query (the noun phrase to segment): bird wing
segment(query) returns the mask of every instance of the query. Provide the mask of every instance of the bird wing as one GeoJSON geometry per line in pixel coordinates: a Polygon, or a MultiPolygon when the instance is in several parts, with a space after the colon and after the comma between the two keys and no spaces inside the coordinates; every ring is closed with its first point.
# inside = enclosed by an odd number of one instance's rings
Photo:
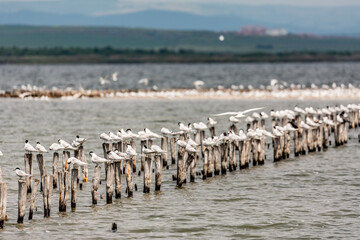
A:
{"type": "Polygon", "coordinates": [[[261,110],[265,108],[266,107],[259,107],[261,108],[256,108],[248,109],[244,111],[240,112],[243,114],[253,111],[261,110]]]}
{"type": "Polygon", "coordinates": [[[214,116],[232,115],[236,115],[240,112],[224,112],[226,113],[214,114],[214,116]]]}

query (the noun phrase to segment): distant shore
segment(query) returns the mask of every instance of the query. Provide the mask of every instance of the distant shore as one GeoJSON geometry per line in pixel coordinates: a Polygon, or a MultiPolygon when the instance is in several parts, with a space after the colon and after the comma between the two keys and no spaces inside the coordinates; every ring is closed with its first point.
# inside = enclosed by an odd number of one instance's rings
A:
{"type": "Polygon", "coordinates": [[[103,48],[11,48],[0,48],[0,64],[56,64],[69,63],[73,64],[96,63],[240,63],[273,62],[331,62],[360,61],[360,52],[337,52],[333,51],[321,52],[304,51],[298,52],[285,52],[271,53],[265,52],[241,53],[230,53],[196,52],[191,50],[181,49],[176,51],[167,49],[150,50],[134,49],[136,50],[122,49],[115,49],[108,47],[103,48]]]}

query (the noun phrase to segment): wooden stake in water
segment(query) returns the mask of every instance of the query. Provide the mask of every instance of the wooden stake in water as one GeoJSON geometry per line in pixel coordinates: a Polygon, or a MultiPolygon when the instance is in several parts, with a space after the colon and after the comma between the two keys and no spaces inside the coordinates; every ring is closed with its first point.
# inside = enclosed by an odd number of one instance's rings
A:
{"type": "Polygon", "coordinates": [[[112,202],[113,191],[114,175],[114,166],[111,162],[108,166],[107,171],[106,188],[106,202],[107,204],[111,204],[112,202]]]}
{"type": "Polygon", "coordinates": [[[152,168],[152,158],[150,154],[147,154],[145,158],[144,175],[144,183],[143,192],[145,193],[149,193],[150,191],[151,180],[152,168]]]}
{"type": "Polygon", "coordinates": [[[126,176],[127,188],[128,197],[132,197],[133,195],[133,180],[132,171],[133,173],[132,168],[132,164],[131,160],[128,160],[127,158],[126,163],[126,167],[125,172],[126,176]]]}
{"type": "Polygon", "coordinates": [[[92,196],[92,204],[96,205],[97,203],[97,199],[99,183],[100,181],[101,167],[100,165],[96,165],[94,169],[94,173],[92,183],[92,192],[91,190],[92,196]]]}
{"type": "Polygon", "coordinates": [[[19,179],[18,182],[18,216],[17,223],[23,223],[24,218],[25,214],[26,201],[27,189],[27,183],[25,180],[19,179]]]}
{"type": "Polygon", "coordinates": [[[45,163],[43,156],[43,154],[37,154],[36,156],[40,172],[40,177],[41,181],[40,186],[40,191],[43,191],[43,184],[44,184],[42,180],[43,180],[43,176],[47,175],[46,174],[46,170],[45,163]]]}
{"type": "Polygon", "coordinates": [[[175,164],[176,162],[176,141],[175,137],[171,137],[170,142],[171,159],[171,164],[175,164]]]}
{"type": "Polygon", "coordinates": [[[141,150],[140,148],[141,154],[141,171],[144,171],[145,163],[145,155],[143,153],[143,149],[146,144],[146,140],[141,140],[141,150]]]}
{"type": "MultiPolygon", "coordinates": [[[[136,156],[133,156],[132,159],[133,173],[136,173],[136,168],[137,170],[136,165],[136,156]]],[[[134,140],[131,140],[130,143],[132,148],[136,151],[136,144],[134,140]]]]}
{"type": "Polygon", "coordinates": [[[33,216],[33,213],[36,199],[36,195],[39,183],[40,183],[40,180],[38,179],[34,179],[34,181],[32,185],[32,191],[29,204],[30,205],[29,210],[29,218],[27,219],[32,220],[33,216]]]}
{"type": "Polygon", "coordinates": [[[0,229],[3,229],[4,227],[5,218],[6,214],[7,198],[7,188],[6,183],[2,182],[0,182],[0,229]]]}
{"type": "MultiPolygon", "coordinates": [[[[185,148],[183,147],[179,147],[178,153],[177,168],[177,186],[179,187],[183,186],[182,185],[186,180],[186,171],[185,174],[185,178],[183,177],[184,173],[185,163],[186,159],[185,158],[185,148]]],[[[204,174],[206,174],[205,172],[204,174]]]]}
{"type": "Polygon", "coordinates": [[[70,167],[67,161],[70,157],[70,152],[68,151],[63,151],[63,155],[62,162],[63,160],[62,165],[63,163],[62,167],[63,171],[69,171],[70,169],[70,167]]]}
{"type": "Polygon", "coordinates": [[[221,160],[220,147],[216,145],[213,147],[214,167],[214,175],[219,175],[221,170],[221,160]]]}
{"type": "MultiPolygon", "coordinates": [[[[26,153],[24,156],[25,169],[25,173],[33,175],[33,169],[32,160],[33,156],[32,153],[26,153]]],[[[32,192],[31,187],[32,180],[32,176],[30,176],[25,180],[27,185],[27,193],[31,193],[32,192]]]]}
{"type": "Polygon", "coordinates": [[[161,155],[163,166],[165,167],[167,166],[168,152],[168,138],[167,136],[163,136],[161,139],[161,145],[162,151],[163,149],[166,153],[167,154],[163,154],[161,155]]]}
{"type": "Polygon", "coordinates": [[[76,204],[77,186],[77,181],[79,173],[79,169],[73,168],[71,171],[71,207],[72,209],[76,209],[76,204]]]}
{"type": "Polygon", "coordinates": [[[55,189],[57,188],[58,172],[58,166],[59,156],[58,152],[54,152],[53,155],[53,188],[55,189]]]}
{"type": "Polygon", "coordinates": [[[226,174],[228,166],[227,167],[228,163],[229,147],[229,145],[227,141],[221,144],[221,146],[222,151],[221,152],[221,172],[222,174],[226,174]]]}
{"type": "Polygon", "coordinates": [[[163,163],[162,162],[163,160],[162,155],[155,155],[155,191],[160,191],[161,188],[162,172],[163,163]]]}
{"type": "Polygon", "coordinates": [[[121,198],[121,162],[119,161],[115,162],[114,161],[114,166],[115,182],[115,197],[116,199],[121,198]]]}

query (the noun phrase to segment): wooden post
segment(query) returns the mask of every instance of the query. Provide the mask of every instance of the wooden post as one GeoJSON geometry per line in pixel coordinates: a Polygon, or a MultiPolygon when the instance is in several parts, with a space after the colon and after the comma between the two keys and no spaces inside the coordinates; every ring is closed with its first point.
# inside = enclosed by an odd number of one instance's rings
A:
{"type": "MultiPolygon", "coordinates": [[[[67,202],[69,199],[69,185],[70,173],[69,171],[65,171],[64,174],[64,188],[65,192],[64,196],[65,198],[65,208],[66,210],[67,202]]],[[[70,164],[69,165],[70,167],[70,164]]]]}
{"type": "Polygon", "coordinates": [[[214,167],[214,150],[212,146],[207,148],[209,149],[209,151],[208,160],[209,158],[208,163],[208,170],[207,177],[213,177],[214,167]]]}
{"type": "Polygon", "coordinates": [[[69,164],[67,162],[68,158],[70,158],[70,152],[68,151],[63,151],[63,155],[62,160],[63,161],[62,164],[63,164],[62,167],[63,171],[69,171],[69,164]]]}
{"type": "Polygon", "coordinates": [[[50,217],[51,206],[51,202],[53,190],[52,181],[53,183],[53,177],[52,175],[47,177],[48,178],[47,183],[48,181],[48,187],[47,200],[47,204],[48,210],[47,208],[47,213],[46,217],[50,217]]]}
{"type": "Polygon", "coordinates": [[[203,179],[205,180],[207,177],[208,170],[209,160],[209,149],[206,147],[205,146],[204,152],[203,167],[203,179]]]}
{"type": "Polygon", "coordinates": [[[79,169],[75,168],[74,167],[71,171],[71,207],[72,209],[76,209],[76,204],[77,186],[77,181],[79,174],[79,169]]]}
{"type": "Polygon", "coordinates": [[[216,133],[215,126],[211,126],[209,129],[211,136],[212,137],[216,136],[216,133]]]}
{"type": "MultiPolygon", "coordinates": [[[[179,187],[183,186],[182,185],[186,180],[186,171],[185,174],[185,179],[183,175],[184,173],[185,163],[186,159],[185,158],[186,152],[184,147],[179,147],[178,153],[177,166],[177,186],[179,187]]],[[[205,172],[204,174],[206,174],[205,172]]]]}
{"type": "Polygon", "coordinates": [[[161,139],[161,145],[162,151],[163,149],[166,153],[161,155],[163,166],[165,167],[167,166],[168,152],[168,138],[167,136],[163,136],[161,139]]]}
{"type": "Polygon", "coordinates": [[[163,160],[161,155],[155,155],[155,191],[160,191],[161,188],[162,172],[163,163],[162,162],[163,160]]]}
{"type": "Polygon", "coordinates": [[[101,167],[100,165],[96,165],[94,169],[94,173],[92,183],[92,192],[91,190],[92,196],[92,204],[96,205],[97,203],[97,196],[99,184],[101,172],[101,167]]]}
{"type": "Polygon", "coordinates": [[[200,130],[200,138],[201,150],[202,158],[204,158],[204,152],[206,147],[203,145],[203,141],[205,140],[205,130],[200,130]]]}
{"type": "Polygon", "coordinates": [[[66,212],[67,201],[69,197],[69,172],[65,171],[62,171],[58,173],[59,189],[59,212],[66,212]]]}
{"type": "Polygon", "coordinates": [[[228,166],[227,167],[228,163],[229,147],[229,146],[228,142],[224,142],[223,144],[222,142],[221,149],[222,147],[221,156],[222,154],[221,159],[221,172],[222,174],[226,174],[228,166]]]}
{"type": "Polygon", "coordinates": [[[144,171],[145,163],[145,156],[143,152],[143,149],[146,144],[146,140],[141,140],[141,150],[140,148],[141,154],[141,171],[144,171]]]}
{"type": "Polygon", "coordinates": [[[170,142],[171,158],[171,164],[175,164],[176,162],[176,141],[175,137],[171,137],[170,142]]]}
{"type": "MultiPolygon", "coordinates": [[[[81,171],[82,175],[81,173],[81,178],[83,182],[87,182],[88,180],[88,166],[86,165],[81,167],[82,170],[81,171]]],[[[78,150],[79,152],[79,159],[84,162],[88,162],[86,161],[86,157],[83,145],[81,145],[78,150]]]]}
{"type": "Polygon", "coordinates": [[[221,160],[220,147],[216,145],[213,148],[213,153],[214,157],[213,155],[214,161],[214,175],[219,175],[221,170],[221,160]]]}
{"type": "Polygon", "coordinates": [[[132,168],[132,164],[131,160],[128,160],[127,158],[126,163],[126,175],[127,189],[128,197],[132,197],[133,195],[133,183],[132,168]]]}
{"type": "Polygon", "coordinates": [[[151,180],[152,168],[152,159],[151,154],[147,154],[145,158],[144,175],[144,183],[143,192],[145,193],[149,193],[150,191],[151,180]]]}
{"type": "MultiPolygon", "coordinates": [[[[33,157],[32,153],[26,153],[24,156],[25,169],[25,173],[32,175],[33,175],[33,171],[32,158],[33,157]]],[[[31,193],[32,192],[31,187],[32,180],[32,176],[28,177],[27,177],[25,181],[26,181],[27,189],[27,193],[31,193]]]]}
{"type": "Polygon", "coordinates": [[[111,162],[108,166],[107,171],[106,188],[106,202],[107,204],[111,204],[112,202],[113,191],[114,175],[114,166],[111,162]]]}
{"type": "MultiPolygon", "coordinates": [[[[136,156],[133,156],[132,159],[133,165],[132,163],[133,167],[133,173],[136,173],[136,168],[137,170],[136,165],[136,156]]],[[[136,151],[136,142],[133,140],[131,140],[130,143],[131,147],[136,151]]]]}
{"type": "Polygon", "coordinates": [[[230,125],[229,130],[235,132],[233,133],[238,133],[238,129],[236,125],[234,123],[230,125]]]}
{"type": "Polygon", "coordinates": [[[38,179],[34,179],[34,181],[32,185],[32,191],[30,199],[29,216],[28,220],[32,220],[33,216],[33,212],[35,204],[36,198],[37,189],[40,182],[40,180],[38,179]]]}
{"type": "Polygon", "coordinates": [[[43,176],[47,175],[46,174],[46,170],[44,158],[43,159],[43,154],[37,154],[36,156],[40,172],[40,180],[41,178],[40,187],[40,191],[43,191],[43,176]]]}
{"type": "Polygon", "coordinates": [[[246,149],[246,145],[244,141],[239,141],[239,154],[240,170],[246,168],[246,159],[245,155],[246,149]]]}
{"type": "Polygon", "coordinates": [[[45,174],[43,177],[42,175],[42,179],[41,182],[43,185],[43,201],[44,213],[44,217],[47,217],[48,215],[48,210],[49,208],[47,198],[48,200],[49,184],[50,186],[49,180],[45,174]]]}
{"type": "Polygon", "coordinates": [[[234,162],[235,160],[234,158],[235,154],[234,156],[235,150],[235,146],[234,142],[230,140],[229,143],[229,172],[232,172],[234,169],[234,162]]]}
{"type": "Polygon", "coordinates": [[[25,180],[19,179],[18,182],[18,216],[17,223],[23,223],[24,218],[25,214],[26,201],[27,189],[27,183],[25,180]]]}
{"type": "MultiPolygon", "coordinates": [[[[107,153],[110,149],[110,144],[108,143],[103,143],[102,146],[103,148],[104,158],[108,159],[107,153]]],[[[108,172],[107,170],[110,164],[111,163],[106,162],[104,163],[105,173],[105,181],[107,178],[107,172],[108,172]]]]}
{"type": "Polygon", "coordinates": [[[258,163],[258,157],[259,153],[258,155],[257,141],[256,139],[252,139],[251,142],[253,157],[253,166],[256,166],[258,163]]]}
{"type": "MultiPolygon", "coordinates": [[[[262,136],[261,138],[258,146],[259,154],[258,164],[260,165],[264,165],[265,161],[265,150],[266,140],[265,136],[262,136]]],[[[288,144],[289,149],[288,150],[290,154],[290,136],[288,136],[289,146],[288,144]]]]}
{"type": "MultiPolygon", "coordinates": [[[[2,182],[0,182],[0,229],[3,229],[4,227],[5,218],[6,214],[7,198],[7,187],[6,183],[2,182]]],[[[0,175],[1,177],[1,173],[0,175]]]]}
{"type": "Polygon", "coordinates": [[[114,161],[114,166],[115,182],[115,198],[117,199],[121,198],[121,162],[119,161],[115,162],[114,161]]]}
{"type": "Polygon", "coordinates": [[[58,166],[59,156],[58,152],[54,152],[53,155],[53,188],[57,188],[58,172],[58,166]]]}

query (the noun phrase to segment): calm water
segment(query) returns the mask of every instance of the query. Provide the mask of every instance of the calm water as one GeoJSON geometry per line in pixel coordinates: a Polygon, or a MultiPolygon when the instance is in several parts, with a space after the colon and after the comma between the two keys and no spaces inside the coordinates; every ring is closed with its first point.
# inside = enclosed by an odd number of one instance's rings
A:
{"type": "Polygon", "coordinates": [[[205,82],[205,87],[216,87],[220,85],[227,87],[243,84],[245,87],[250,84],[254,87],[258,87],[262,84],[267,85],[272,78],[290,83],[310,85],[312,83],[319,85],[323,84],[340,83],[351,83],[357,86],[360,84],[360,63],[290,63],[262,64],[149,64],[75,65],[0,65],[0,90],[11,90],[13,86],[19,86],[22,84],[32,84],[30,85],[64,88],[70,87],[74,88],[78,88],[79,84],[86,89],[117,88],[133,89],[145,87],[137,83],[140,78],[149,78],[149,87],[156,86],[160,88],[192,88],[194,80],[201,80],[205,82]],[[118,81],[102,86],[99,81],[100,76],[110,79],[113,72],[119,72],[118,81]]]}
{"type": "MultiPolygon", "coordinates": [[[[293,107],[300,102],[266,101],[196,100],[192,101],[162,100],[129,100],[101,99],[66,101],[52,100],[44,102],[30,101],[22,101],[18,99],[0,99],[0,148],[5,156],[0,159],[4,179],[8,184],[8,212],[10,220],[5,223],[5,229],[0,232],[0,239],[65,239],[163,238],[168,239],[238,239],[311,238],[358,239],[360,220],[360,176],[360,151],[357,136],[358,132],[350,131],[350,138],[348,145],[336,148],[331,147],[325,152],[319,152],[297,158],[292,158],[276,163],[272,163],[272,150],[268,150],[265,165],[241,171],[237,171],[203,181],[198,176],[196,183],[186,184],[182,189],[176,189],[176,183],[171,180],[171,175],[177,171],[174,165],[164,172],[161,192],[154,193],[154,178],[150,195],[142,193],[142,177],[135,176],[134,181],[139,189],[130,200],[125,197],[125,178],[121,180],[123,197],[110,205],[106,205],[103,198],[95,208],[91,206],[91,183],[84,184],[83,190],[79,192],[76,212],[69,211],[65,214],[58,214],[58,191],[54,190],[51,218],[43,219],[42,198],[39,193],[36,204],[37,210],[32,221],[25,220],[23,225],[16,224],[17,212],[17,178],[11,170],[17,166],[23,167],[23,143],[26,138],[32,143],[39,141],[47,147],[61,137],[69,142],[76,134],[89,138],[85,145],[86,152],[92,150],[101,155],[101,142],[98,135],[102,132],[111,130],[115,132],[120,128],[131,128],[136,132],[146,127],[158,132],[162,126],[175,130],[177,121],[192,122],[205,121],[210,114],[230,110],[259,106],[266,106],[268,111],[272,108],[280,109],[293,107]],[[118,223],[118,231],[114,233],[110,229],[113,222],[118,223]]],[[[323,106],[336,103],[327,101],[302,101],[301,106],[323,106]]],[[[217,131],[225,130],[229,123],[226,118],[220,118],[217,131]]],[[[52,154],[45,155],[47,171],[51,172],[52,154]]],[[[40,176],[36,161],[34,165],[35,176],[40,176]]],[[[99,192],[105,196],[105,185],[101,184],[99,192]]],[[[94,165],[90,165],[89,170],[91,179],[94,165]]]]}

